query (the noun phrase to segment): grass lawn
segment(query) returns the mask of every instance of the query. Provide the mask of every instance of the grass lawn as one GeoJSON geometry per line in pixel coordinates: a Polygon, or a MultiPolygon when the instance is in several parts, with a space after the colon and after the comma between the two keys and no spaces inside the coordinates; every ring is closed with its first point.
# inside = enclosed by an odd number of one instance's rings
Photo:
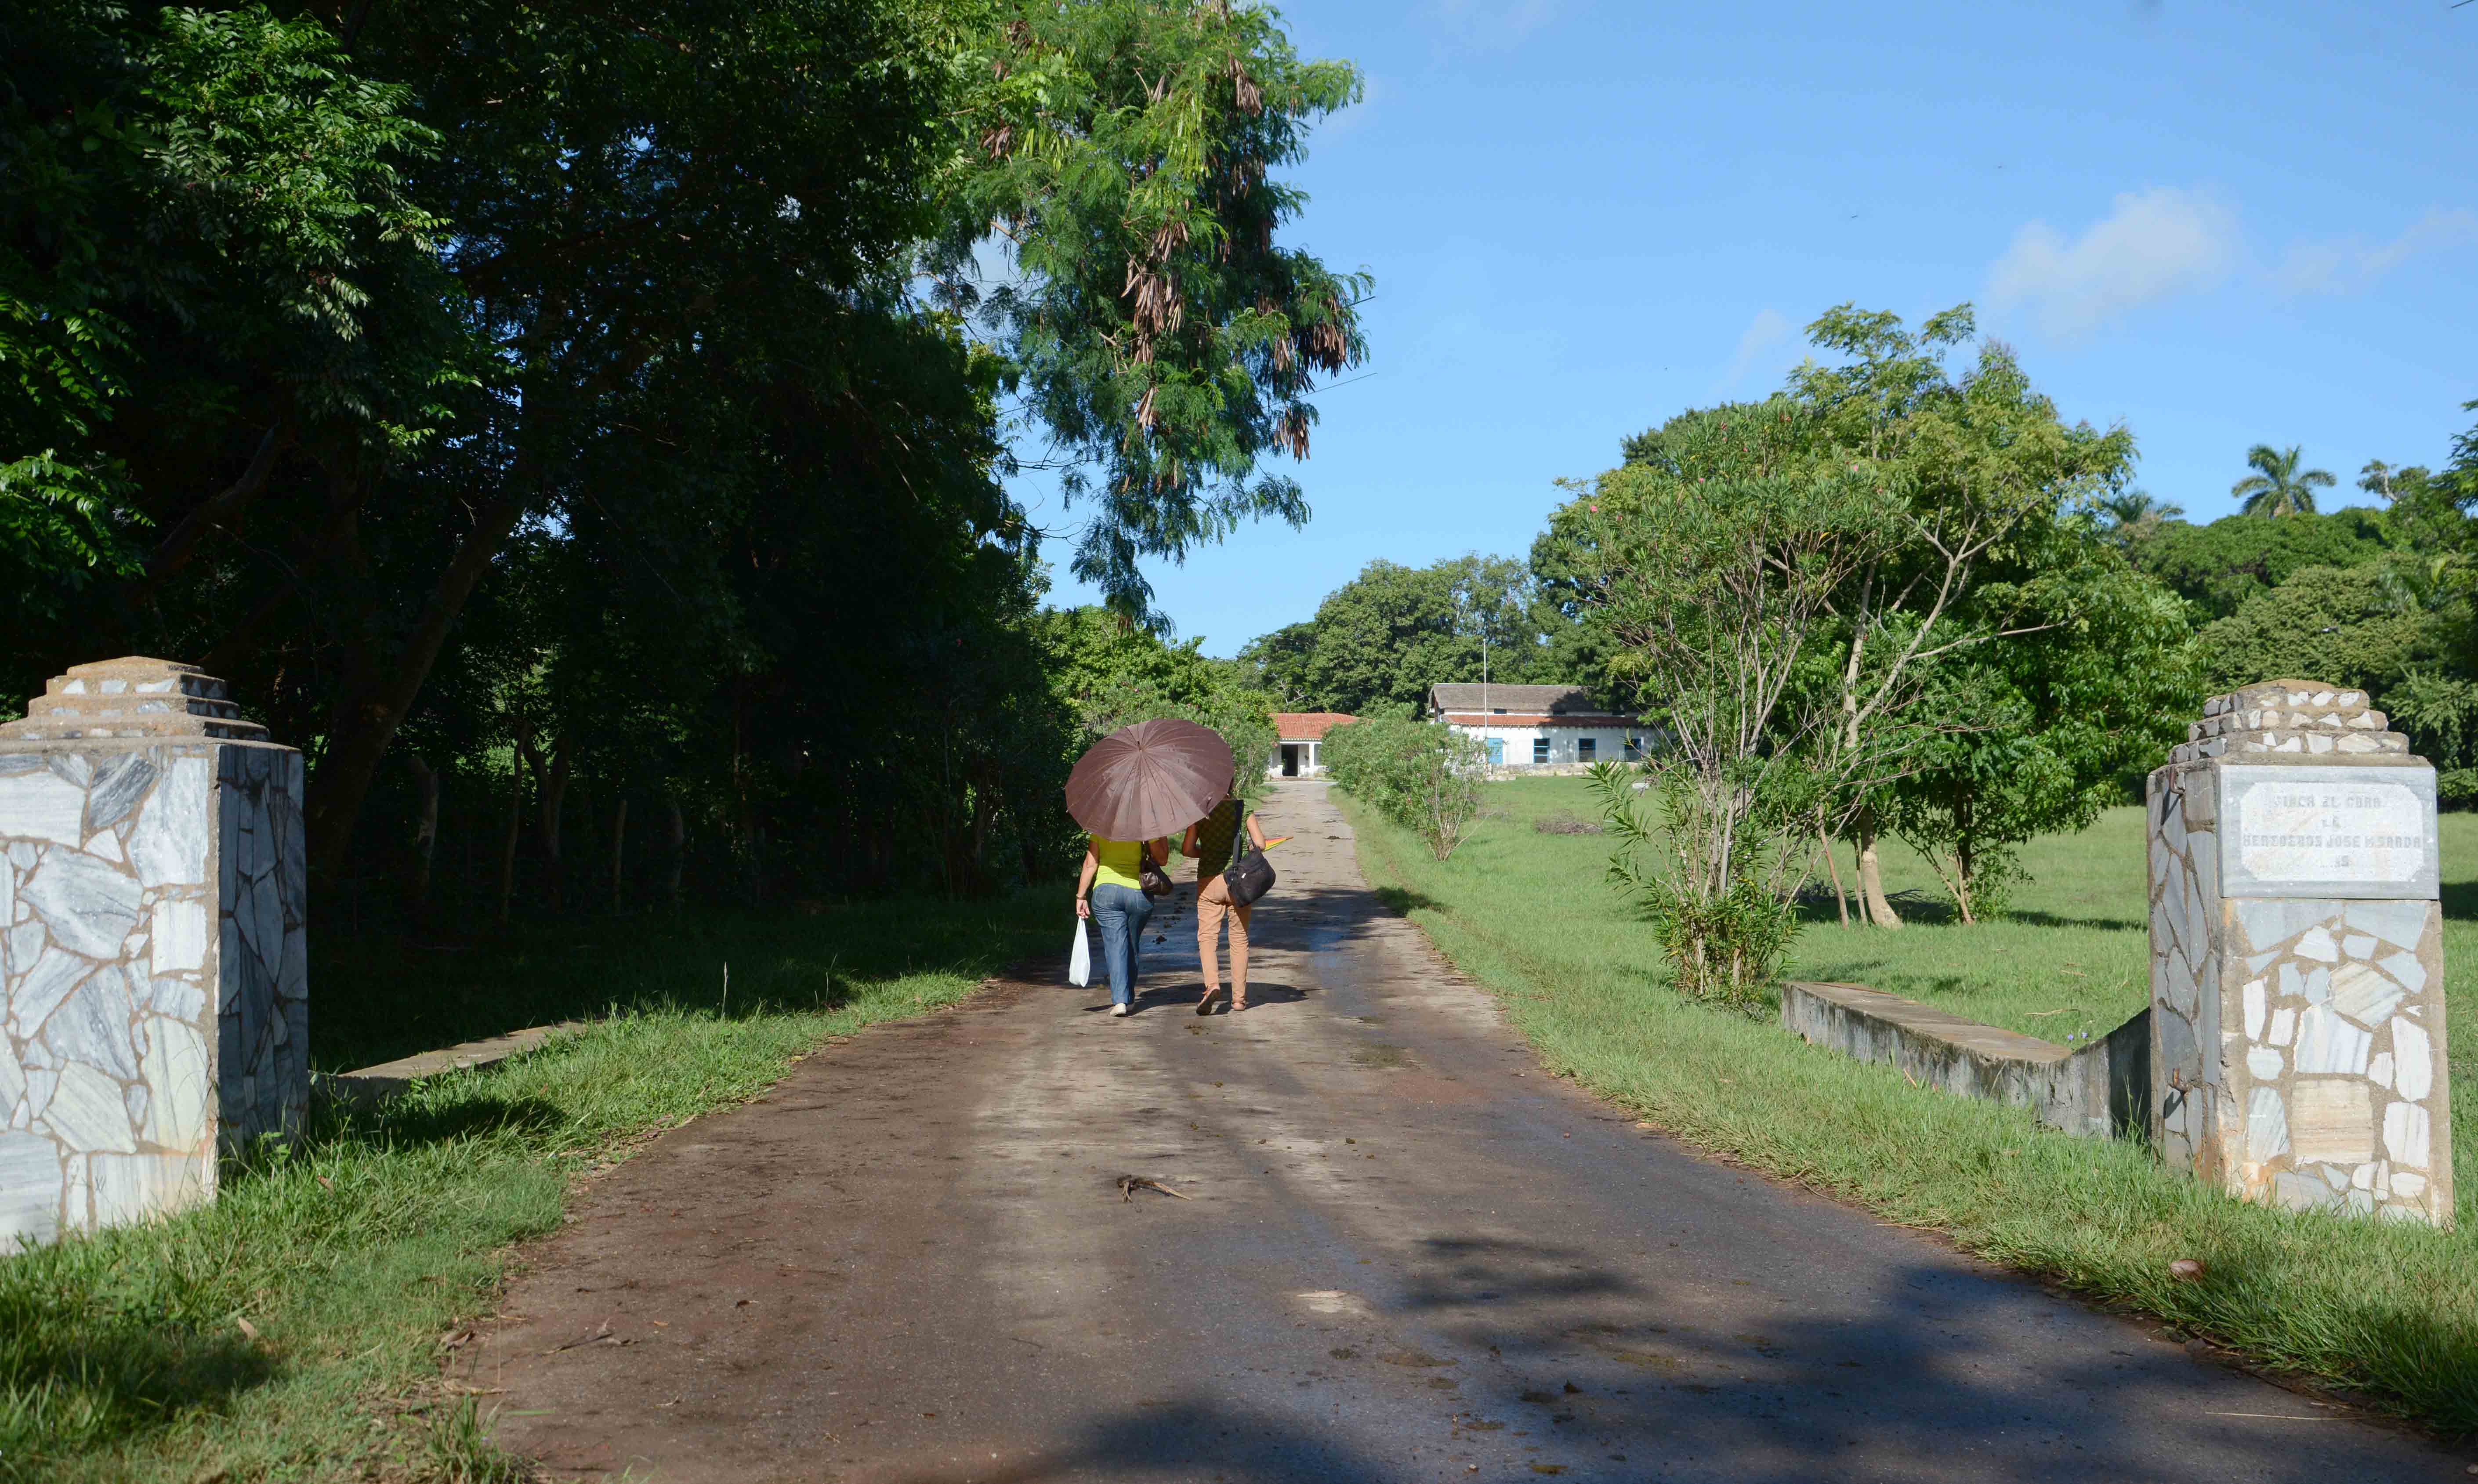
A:
{"type": "MultiPolygon", "coordinates": [[[[1937,1004],[1972,1019],[2057,1041],[2111,1030],[2149,1004],[2143,810],[2130,806],[2108,811],[2087,832],[2036,840],[2021,854],[2032,878],[2017,891],[2008,915],[1977,924],[1960,923],[1926,863],[1898,841],[1881,846],[1885,885],[1909,924],[1898,933],[1840,924],[1829,900],[1810,910],[1789,968],[1791,977],[1858,983],[1937,1004]]],[[[1838,855],[1846,885],[1856,888],[1851,851],[1845,844],[1838,855]]]]}
{"type": "MultiPolygon", "coordinates": [[[[2478,1433],[2478,817],[2447,816],[2444,834],[2447,991],[2453,1026],[2453,1139],[2462,1179],[2455,1232],[2248,1206],[2166,1171],[2136,1144],[2077,1139],[2036,1127],[2028,1112],[1953,1097],[1795,1040],[1774,1024],[1686,1005],[1670,991],[1645,925],[1605,882],[1606,838],[1539,831],[1538,821],[1594,817],[1582,781],[1549,778],[1489,786],[1484,821],[1450,862],[1436,863],[1413,837],[1347,798],[1364,872],[1462,969],[1496,992],[1548,1066],[1686,1139],[1858,1203],[1897,1221],[1943,1231],[1967,1249],[2108,1299],[2130,1302],[2273,1367],[2344,1385],[2450,1434],[2478,1433]],[[2172,1280],[2167,1264],[2191,1255],[2210,1266],[2202,1283],[2172,1280]]],[[[2148,994],[2139,811],[2117,810],[2083,838],[2041,842],[2025,856],[2037,880],[2016,896],[2017,918],[1965,928],[1931,913],[1897,933],[1836,926],[1829,900],[1796,943],[1792,975],[1865,982],[2052,1038],[2119,1023],[2148,994]]],[[[1887,890],[1932,891],[1933,879],[1913,857],[1894,856],[1887,890]]]]}
{"type": "Polygon", "coordinates": [[[658,1131],[763,1092],[797,1057],[832,1037],[959,1000],[984,976],[1031,952],[1055,949],[1067,923],[1056,889],[992,904],[861,904],[799,918],[578,923],[466,953],[411,953],[392,943],[327,943],[314,1013],[320,1067],[341,1069],[525,1024],[595,1016],[596,1025],[495,1069],[432,1080],[378,1114],[325,1114],[291,1151],[226,1172],[218,1203],[164,1222],[63,1242],[0,1262],[0,1481],[133,1481],[378,1478],[472,1483],[518,1476],[482,1439],[489,1403],[442,1390],[438,1346],[459,1321],[491,1306],[512,1244],[555,1228],[570,1183],[658,1131]],[[730,1009],[721,1006],[723,961],[732,964],[730,1009]]]}

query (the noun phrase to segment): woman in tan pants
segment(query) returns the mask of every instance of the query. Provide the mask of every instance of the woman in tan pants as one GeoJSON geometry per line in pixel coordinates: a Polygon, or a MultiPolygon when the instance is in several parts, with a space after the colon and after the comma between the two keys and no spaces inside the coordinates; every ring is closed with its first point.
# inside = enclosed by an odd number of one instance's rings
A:
{"type": "MultiPolygon", "coordinates": [[[[1204,984],[1196,1014],[1211,1015],[1220,994],[1219,958],[1223,922],[1228,920],[1231,998],[1229,1008],[1233,1013],[1247,1009],[1248,930],[1252,906],[1231,902],[1224,875],[1230,863],[1243,806],[1236,796],[1228,796],[1204,817],[1187,828],[1181,852],[1198,862],[1196,910],[1200,955],[1204,984]]],[[[1258,849],[1265,849],[1265,838],[1254,814],[1245,813],[1247,831],[1258,849]]]]}

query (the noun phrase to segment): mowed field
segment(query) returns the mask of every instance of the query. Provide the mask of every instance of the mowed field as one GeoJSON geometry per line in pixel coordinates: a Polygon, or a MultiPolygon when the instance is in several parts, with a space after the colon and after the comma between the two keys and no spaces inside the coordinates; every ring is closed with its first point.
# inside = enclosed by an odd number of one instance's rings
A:
{"type": "MultiPolygon", "coordinates": [[[[2247,1206],[2165,1170],[2137,1143],[2077,1139],[2036,1127],[2026,1111],[1956,1098],[1797,1041],[1773,1022],[1687,1005],[1672,993],[1648,927],[1606,881],[1607,837],[1544,830],[1598,817],[1582,779],[1542,779],[1490,785],[1477,830],[1450,861],[1437,863],[1413,836],[1348,799],[1365,874],[1463,971],[1494,991],[1548,1065],[1687,1140],[1868,1207],[1894,1220],[1944,1232],[1966,1248],[2111,1301],[2132,1304],[2268,1368],[2333,1384],[2452,1434],[2478,1432],[2478,817],[2443,819],[2447,980],[2459,1224],[2454,1232],[2247,1206]],[[2176,1281],[2167,1265],[2181,1256],[2204,1259],[2211,1275],[2201,1284],[2176,1281]]],[[[2142,815],[2124,807],[2082,834],[2040,841],[2023,853],[2031,877],[2005,918],[1966,926],[1951,918],[1924,864],[1896,845],[1886,853],[1887,883],[1911,921],[1898,932],[1837,924],[1828,893],[1795,943],[1790,976],[1864,983],[2060,1042],[2119,1024],[2147,999],[2142,815]]]]}

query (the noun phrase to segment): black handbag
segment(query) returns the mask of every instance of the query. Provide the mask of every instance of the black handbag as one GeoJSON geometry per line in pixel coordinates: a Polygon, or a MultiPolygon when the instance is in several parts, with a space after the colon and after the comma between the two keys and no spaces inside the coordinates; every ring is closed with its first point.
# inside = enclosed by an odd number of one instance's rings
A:
{"type": "Polygon", "coordinates": [[[1156,899],[1171,895],[1176,888],[1162,865],[1156,863],[1150,853],[1150,842],[1139,842],[1140,867],[1138,876],[1141,892],[1149,898],[1156,899]]]}
{"type": "Polygon", "coordinates": [[[1276,884],[1277,873],[1262,850],[1255,846],[1247,830],[1248,816],[1243,808],[1234,838],[1233,860],[1224,874],[1226,893],[1234,904],[1243,906],[1254,903],[1276,884]]]}

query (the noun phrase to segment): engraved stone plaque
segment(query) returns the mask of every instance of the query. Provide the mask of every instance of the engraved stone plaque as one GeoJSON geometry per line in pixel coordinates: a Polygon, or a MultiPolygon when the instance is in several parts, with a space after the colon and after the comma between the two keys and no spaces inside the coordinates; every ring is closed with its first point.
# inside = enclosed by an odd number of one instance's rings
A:
{"type": "Polygon", "coordinates": [[[2434,773],[2426,767],[2239,766],[2220,769],[2222,893],[2230,897],[2435,898],[2440,893],[2434,773]]]}

